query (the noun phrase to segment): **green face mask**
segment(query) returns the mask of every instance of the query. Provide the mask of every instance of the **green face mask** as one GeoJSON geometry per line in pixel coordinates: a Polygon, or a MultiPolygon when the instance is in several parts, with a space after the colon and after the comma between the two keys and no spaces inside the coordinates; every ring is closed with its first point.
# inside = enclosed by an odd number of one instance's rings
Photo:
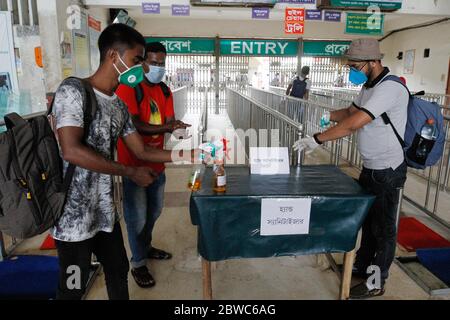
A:
{"type": "Polygon", "coordinates": [[[116,70],[119,74],[119,83],[130,87],[133,88],[135,87],[144,80],[144,70],[142,66],[143,65],[136,65],[130,68],[127,66],[119,56],[119,58],[121,62],[127,69],[127,70],[121,73],[115,64],[113,64],[116,70]]]}

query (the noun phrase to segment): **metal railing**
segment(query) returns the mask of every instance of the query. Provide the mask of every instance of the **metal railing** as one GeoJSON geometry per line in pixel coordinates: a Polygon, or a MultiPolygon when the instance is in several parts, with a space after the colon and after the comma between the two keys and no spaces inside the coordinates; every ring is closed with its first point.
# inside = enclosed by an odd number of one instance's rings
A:
{"type": "MultiPolygon", "coordinates": [[[[447,202],[450,202],[450,116],[444,116],[445,120],[446,143],[444,149],[444,154],[438,164],[425,170],[418,170],[409,168],[408,175],[410,178],[407,182],[414,178],[419,185],[423,187],[423,197],[417,196],[417,191],[406,187],[404,193],[404,199],[445,226],[450,228],[449,221],[442,217],[448,212],[447,202]],[[440,202],[442,197],[445,197],[446,202],[440,202]]],[[[277,94],[273,92],[250,88],[249,93],[251,98],[274,110],[278,111],[292,119],[301,123],[304,127],[306,135],[310,136],[317,132],[324,131],[320,126],[320,118],[325,110],[330,111],[335,108],[325,104],[285,96],[284,94],[277,94]]],[[[330,162],[338,166],[341,160],[351,166],[361,170],[363,165],[361,157],[357,149],[358,139],[357,132],[347,137],[343,138],[333,142],[329,142],[324,145],[330,152],[330,162]]]]}
{"type": "MultiPolygon", "coordinates": [[[[281,112],[270,107],[235,90],[227,88],[227,107],[228,115],[235,129],[239,129],[247,132],[249,130],[256,130],[256,132],[262,132],[259,130],[267,130],[268,136],[272,137],[276,136],[277,146],[289,148],[290,161],[291,165],[296,165],[302,162],[302,157],[299,153],[292,150],[292,146],[299,138],[303,137],[303,127],[299,122],[292,119],[281,112]]],[[[271,141],[259,138],[256,145],[252,145],[252,147],[264,146],[265,147],[270,147],[271,141]]],[[[246,155],[249,155],[249,145],[245,141],[241,141],[245,146],[246,155]]]]}

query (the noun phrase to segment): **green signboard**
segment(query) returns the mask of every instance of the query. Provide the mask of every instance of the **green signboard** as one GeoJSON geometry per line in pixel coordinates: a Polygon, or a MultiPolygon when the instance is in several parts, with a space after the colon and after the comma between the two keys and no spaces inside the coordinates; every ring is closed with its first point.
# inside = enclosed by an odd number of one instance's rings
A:
{"type": "Polygon", "coordinates": [[[352,13],[347,13],[346,29],[346,33],[351,34],[355,34],[372,35],[376,36],[383,35],[384,23],[384,14],[374,14],[352,13]]]}
{"type": "Polygon", "coordinates": [[[234,55],[257,56],[297,56],[298,50],[298,41],[270,40],[241,40],[237,39],[235,40],[227,39],[225,40],[220,40],[220,53],[223,55],[234,55]]]}
{"type": "Polygon", "coordinates": [[[343,7],[362,8],[366,8],[370,6],[377,6],[381,9],[388,10],[394,10],[401,9],[402,5],[402,0],[331,0],[331,7],[343,7]]]}
{"type": "Polygon", "coordinates": [[[147,43],[152,42],[161,42],[166,48],[168,54],[214,54],[215,41],[214,39],[196,38],[146,38],[147,43]]]}
{"type": "Polygon", "coordinates": [[[304,53],[303,51],[304,56],[317,56],[334,57],[338,57],[342,56],[349,47],[351,43],[350,41],[304,41],[304,53]]]}

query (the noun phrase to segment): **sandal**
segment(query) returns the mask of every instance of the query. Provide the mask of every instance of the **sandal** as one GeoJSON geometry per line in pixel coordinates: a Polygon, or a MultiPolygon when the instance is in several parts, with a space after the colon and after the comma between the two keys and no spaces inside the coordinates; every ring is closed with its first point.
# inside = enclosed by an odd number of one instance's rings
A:
{"type": "Polygon", "coordinates": [[[160,249],[154,248],[153,247],[149,250],[148,254],[148,258],[150,259],[163,260],[168,260],[172,258],[172,254],[160,249]]]}
{"type": "Polygon", "coordinates": [[[154,286],[155,285],[155,281],[151,274],[146,266],[144,266],[134,269],[131,270],[131,273],[137,285],[142,288],[149,288],[154,286]]]}

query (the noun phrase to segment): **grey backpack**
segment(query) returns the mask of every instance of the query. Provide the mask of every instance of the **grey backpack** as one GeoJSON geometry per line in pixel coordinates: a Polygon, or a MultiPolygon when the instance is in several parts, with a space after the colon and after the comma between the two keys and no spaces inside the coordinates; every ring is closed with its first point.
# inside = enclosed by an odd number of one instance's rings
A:
{"type": "MultiPolygon", "coordinates": [[[[7,131],[0,135],[0,230],[10,236],[22,239],[33,237],[53,227],[62,213],[75,168],[75,165],[70,164],[63,178],[63,164],[61,159],[55,134],[46,116],[37,116],[26,121],[14,112],[4,117],[7,131]]],[[[87,81],[75,78],[67,78],[61,85],[71,81],[81,81],[85,89],[83,110],[84,114],[84,128],[89,128],[96,110],[96,104],[95,95],[91,86],[87,81]]],[[[84,135],[85,141],[89,130],[85,129],[84,135]]],[[[51,117],[52,105],[47,113],[51,117]]]]}

